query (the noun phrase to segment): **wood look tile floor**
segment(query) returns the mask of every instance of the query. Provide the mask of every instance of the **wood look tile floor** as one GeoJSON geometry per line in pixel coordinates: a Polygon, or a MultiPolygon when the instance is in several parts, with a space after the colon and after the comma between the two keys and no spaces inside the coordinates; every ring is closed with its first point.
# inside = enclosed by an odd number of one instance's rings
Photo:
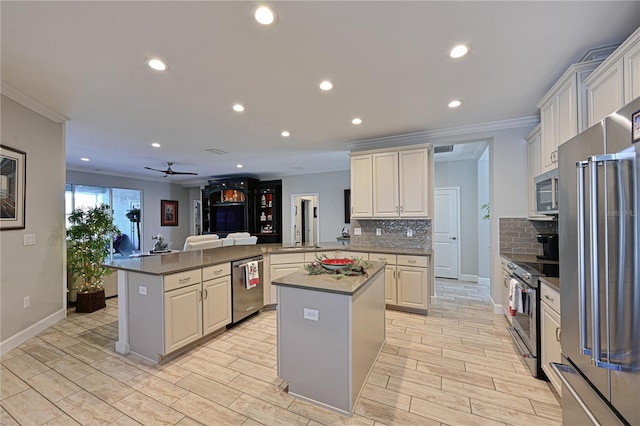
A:
{"type": "Polygon", "coordinates": [[[117,334],[117,298],[107,300],[107,309],[90,314],[77,314],[71,310],[67,318],[2,357],[0,369],[0,424],[5,425],[261,425],[557,425],[561,424],[561,407],[549,383],[532,378],[523,362],[513,348],[504,316],[492,314],[488,289],[475,283],[438,279],[430,314],[426,316],[387,310],[387,341],[362,392],[353,417],[348,418],[292,397],[285,391],[286,385],[276,374],[276,311],[267,311],[160,366],[153,365],[133,355],[122,356],[113,351],[117,334]]]}

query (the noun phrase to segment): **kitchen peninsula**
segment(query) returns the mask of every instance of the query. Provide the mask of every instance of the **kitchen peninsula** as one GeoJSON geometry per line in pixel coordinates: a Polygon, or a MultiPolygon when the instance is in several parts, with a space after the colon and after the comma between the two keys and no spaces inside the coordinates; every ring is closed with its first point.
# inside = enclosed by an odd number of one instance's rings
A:
{"type": "Polygon", "coordinates": [[[277,324],[278,376],[288,381],[290,394],[346,415],[351,416],[361,390],[385,341],[385,262],[370,262],[372,267],[366,270],[367,275],[337,278],[331,274],[310,275],[302,270],[272,281],[278,292],[277,324]]]}

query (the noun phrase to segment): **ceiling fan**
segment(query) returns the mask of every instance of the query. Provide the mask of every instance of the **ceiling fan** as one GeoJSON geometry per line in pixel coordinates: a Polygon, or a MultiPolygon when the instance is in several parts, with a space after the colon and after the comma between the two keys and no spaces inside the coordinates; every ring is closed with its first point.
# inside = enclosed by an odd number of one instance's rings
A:
{"type": "Polygon", "coordinates": [[[166,170],[162,170],[148,167],[145,166],[144,168],[150,170],[157,171],[165,174],[165,176],[164,177],[172,175],[197,175],[197,173],[193,172],[183,172],[173,171],[171,166],[173,165],[173,162],[167,162],[168,167],[166,170]]]}

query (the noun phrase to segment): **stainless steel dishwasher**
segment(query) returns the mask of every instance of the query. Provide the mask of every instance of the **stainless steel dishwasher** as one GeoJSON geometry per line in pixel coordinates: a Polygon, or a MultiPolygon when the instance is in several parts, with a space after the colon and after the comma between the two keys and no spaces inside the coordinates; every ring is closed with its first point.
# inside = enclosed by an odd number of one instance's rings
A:
{"type": "Polygon", "coordinates": [[[263,300],[263,255],[248,258],[232,262],[232,307],[233,309],[231,326],[262,309],[264,305],[263,300]],[[247,288],[246,283],[246,267],[248,263],[254,261],[258,263],[259,282],[255,287],[247,288]]]}

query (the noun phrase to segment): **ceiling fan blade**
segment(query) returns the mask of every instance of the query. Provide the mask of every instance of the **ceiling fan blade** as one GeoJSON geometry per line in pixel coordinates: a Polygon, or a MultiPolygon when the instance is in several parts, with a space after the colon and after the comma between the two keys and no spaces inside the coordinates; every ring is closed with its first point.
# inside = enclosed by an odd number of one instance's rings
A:
{"type": "Polygon", "coordinates": [[[150,170],[159,172],[164,173],[166,173],[166,170],[162,170],[148,167],[145,166],[144,168],[150,170]]]}
{"type": "Polygon", "coordinates": [[[180,172],[172,171],[171,175],[172,174],[177,175],[198,175],[198,173],[192,172],[180,172]]]}

